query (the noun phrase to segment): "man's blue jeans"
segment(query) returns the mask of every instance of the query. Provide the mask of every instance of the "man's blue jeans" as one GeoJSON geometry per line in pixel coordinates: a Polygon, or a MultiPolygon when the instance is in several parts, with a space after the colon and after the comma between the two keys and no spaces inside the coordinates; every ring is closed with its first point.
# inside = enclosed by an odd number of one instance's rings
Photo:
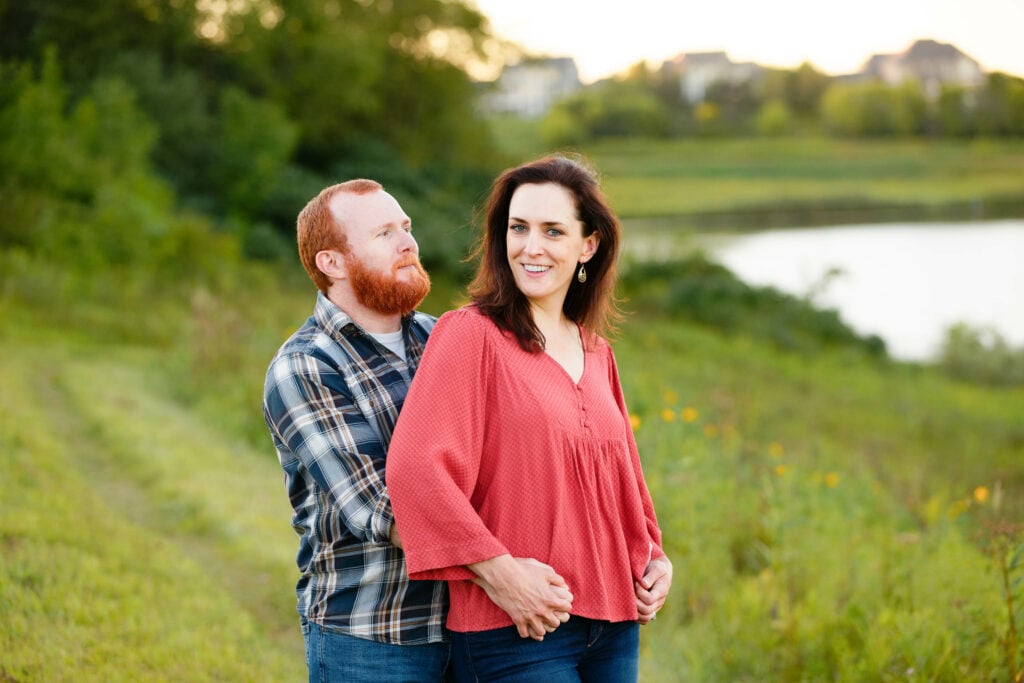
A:
{"type": "Polygon", "coordinates": [[[449,658],[449,643],[417,645],[396,645],[358,638],[303,620],[302,625],[310,683],[438,683],[442,681],[449,658]]]}
{"type": "Polygon", "coordinates": [[[473,633],[452,633],[452,650],[454,677],[457,682],[499,681],[503,682],[586,683],[628,683],[637,681],[639,657],[639,625],[635,622],[610,623],[573,616],[540,642],[521,638],[514,626],[473,633]]]}

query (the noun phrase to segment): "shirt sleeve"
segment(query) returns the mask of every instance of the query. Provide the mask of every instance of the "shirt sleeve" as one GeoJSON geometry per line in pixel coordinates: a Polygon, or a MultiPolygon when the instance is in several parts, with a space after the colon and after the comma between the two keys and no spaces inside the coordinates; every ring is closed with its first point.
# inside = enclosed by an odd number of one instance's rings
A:
{"type": "MultiPolygon", "coordinates": [[[[304,467],[318,489],[326,495],[331,506],[338,510],[345,526],[360,541],[374,543],[389,543],[394,519],[384,480],[384,449],[380,439],[356,404],[350,390],[338,371],[322,360],[304,353],[294,353],[276,359],[269,368],[264,403],[264,414],[279,449],[285,449],[295,456],[290,462],[281,461],[285,469],[304,467]]],[[[289,478],[297,474],[291,470],[289,478]]]]}
{"type": "Polygon", "coordinates": [[[641,462],[624,397],[614,354],[610,346],[606,346],[609,359],[608,366],[610,375],[609,379],[617,404],[622,415],[636,481],[638,482],[651,545],[651,559],[665,555],[663,550],[661,533],[652,499],[643,474],[641,462]]]}
{"type": "Polygon", "coordinates": [[[386,478],[411,579],[469,579],[475,575],[464,566],[509,552],[484,525],[472,503],[484,445],[489,372],[492,351],[487,342],[489,321],[476,313],[465,309],[444,314],[433,331],[399,417],[389,449],[386,478]]]}

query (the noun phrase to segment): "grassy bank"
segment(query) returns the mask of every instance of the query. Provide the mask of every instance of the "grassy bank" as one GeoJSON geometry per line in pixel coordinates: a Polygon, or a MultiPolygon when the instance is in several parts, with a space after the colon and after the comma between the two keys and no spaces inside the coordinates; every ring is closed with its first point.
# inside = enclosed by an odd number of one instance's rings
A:
{"type": "MultiPolygon", "coordinates": [[[[667,226],[690,225],[697,227],[757,227],[765,225],[807,225],[864,221],[1024,217],[1024,141],[1011,139],[966,141],[960,140],[898,139],[849,140],[808,137],[649,140],[629,139],[592,142],[577,149],[592,160],[601,174],[604,186],[619,215],[627,219],[662,219],[667,226]]],[[[495,123],[502,146],[516,161],[547,152],[527,123],[507,120],[495,123]]]]}
{"type": "MultiPolygon", "coordinates": [[[[633,316],[616,345],[623,381],[677,580],[662,619],[643,631],[642,680],[903,680],[912,672],[929,680],[1009,680],[1024,655],[1010,637],[1008,602],[1024,602],[1019,585],[1007,592],[1001,580],[1024,518],[1024,391],[980,388],[951,382],[932,369],[893,364],[851,348],[795,354],[741,333],[727,336],[695,325],[633,316]]],[[[5,450],[0,495],[0,680],[301,681],[304,671],[293,597],[295,546],[279,469],[259,420],[259,395],[266,359],[313,305],[309,291],[268,290],[240,310],[215,297],[191,302],[187,337],[181,344],[116,347],[48,328],[8,307],[0,345],[0,446],[5,450]]],[[[442,287],[427,308],[438,313],[451,306],[452,287],[442,287]]]]}

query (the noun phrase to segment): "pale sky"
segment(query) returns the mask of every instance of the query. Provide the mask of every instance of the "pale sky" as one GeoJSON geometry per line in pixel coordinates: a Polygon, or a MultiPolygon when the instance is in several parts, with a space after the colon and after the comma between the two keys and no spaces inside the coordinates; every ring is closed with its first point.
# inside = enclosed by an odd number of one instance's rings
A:
{"type": "Polygon", "coordinates": [[[573,57],[584,83],[617,73],[644,59],[653,67],[682,52],[725,51],[733,61],[793,69],[806,60],[830,75],[856,72],[872,54],[902,52],[918,39],[929,38],[953,45],[979,62],[983,69],[1024,76],[1024,0],[864,0],[840,3],[823,0],[706,0],[702,2],[663,0],[470,0],[488,17],[497,36],[516,42],[535,54],[573,57]]]}

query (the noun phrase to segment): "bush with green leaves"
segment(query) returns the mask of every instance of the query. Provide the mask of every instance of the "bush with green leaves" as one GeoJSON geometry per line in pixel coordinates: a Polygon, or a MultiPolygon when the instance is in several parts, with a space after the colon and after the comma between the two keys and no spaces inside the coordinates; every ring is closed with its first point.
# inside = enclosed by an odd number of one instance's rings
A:
{"type": "Polygon", "coordinates": [[[999,386],[1017,386],[1024,385],[1024,348],[1013,348],[1000,333],[992,329],[973,327],[964,323],[959,323],[949,328],[940,354],[940,365],[952,376],[963,380],[999,386]]]}
{"type": "Polygon", "coordinates": [[[784,293],[772,287],[756,287],[743,282],[724,266],[709,260],[701,253],[679,260],[627,264],[621,280],[620,294],[628,299],[628,308],[643,313],[693,321],[724,331],[768,340],[783,349],[811,350],[829,346],[854,348],[873,356],[885,356],[885,343],[876,336],[861,336],[844,323],[835,310],[817,308],[811,302],[784,293]]]}

